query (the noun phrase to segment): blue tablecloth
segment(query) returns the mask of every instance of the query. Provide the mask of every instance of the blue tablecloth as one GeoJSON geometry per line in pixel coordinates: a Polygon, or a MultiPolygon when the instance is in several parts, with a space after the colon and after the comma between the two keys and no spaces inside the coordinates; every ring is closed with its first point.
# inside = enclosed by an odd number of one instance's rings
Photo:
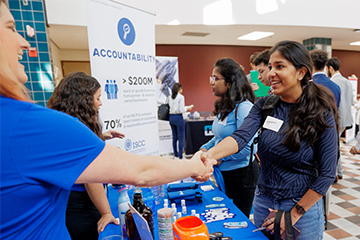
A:
{"type": "MultiPolygon", "coordinates": [[[[206,205],[217,203],[224,203],[231,213],[235,214],[234,218],[208,223],[206,224],[210,233],[218,231],[223,232],[224,236],[230,236],[234,240],[239,239],[239,235],[243,239],[256,239],[263,240],[268,239],[259,231],[253,233],[252,231],[257,228],[253,224],[231,201],[228,197],[215,186],[210,180],[200,185],[212,185],[215,189],[215,190],[203,192],[200,188],[203,198],[203,202],[201,203],[191,205],[187,205],[187,211],[189,216],[192,209],[195,209],[197,213],[202,214],[206,208],[207,210],[206,205]],[[223,223],[228,222],[240,222],[245,220],[248,224],[248,228],[231,229],[223,227],[223,223]],[[218,202],[213,201],[213,197],[223,197],[225,200],[218,202]]],[[[110,185],[108,188],[108,197],[111,209],[114,216],[118,218],[117,200],[119,195],[116,189],[113,189],[110,185]]],[[[99,236],[99,240],[103,239],[104,237],[116,234],[120,234],[121,231],[119,226],[114,224],[109,224],[105,229],[99,236]]],[[[158,240],[158,232],[157,217],[156,213],[158,209],[162,208],[164,202],[162,199],[161,204],[155,206],[154,213],[154,217],[155,239],[158,240]]],[[[177,210],[181,212],[181,207],[178,206],[177,210]]],[[[204,220],[202,216],[199,217],[204,220]]]]}

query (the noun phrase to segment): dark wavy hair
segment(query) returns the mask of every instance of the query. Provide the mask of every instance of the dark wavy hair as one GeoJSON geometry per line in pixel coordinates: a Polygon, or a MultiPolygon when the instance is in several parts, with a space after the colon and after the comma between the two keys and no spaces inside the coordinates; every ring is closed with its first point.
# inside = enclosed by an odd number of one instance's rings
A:
{"type": "Polygon", "coordinates": [[[309,52],[312,62],[313,66],[317,72],[324,69],[326,64],[328,60],[328,57],[326,52],[322,50],[317,49],[309,52]]]}
{"type": "Polygon", "coordinates": [[[328,67],[332,66],[335,71],[339,71],[341,65],[339,59],[336,57],[332,57],[334,58],[331,58],[327,61],[326,66],[328,67]]]}
{"type": "Polygon", "coordinates": [[[229,84],[229,88],[225,95],[215,102],[215,106],[214,115],[220,114],[220,120],[224,120],[227,115],[235,108],[236,104],[248,100],[254,103],[255,96],[253,91],[248,81],[245,73],[239,64],[235,60],[228,58],[219,59],[215,64],[213,68],[218,68],[220,73],[224,78],[225,84],[229,84]]]}
{"type": "Polygon", "coordinates": [[[300,43],[293,41],[283,41],[276,44],[270,51],[270,55],[276,51],[282,54],[297,70],[303,67],[307,67],[307,72],[301,81],[301,85],[303,88],[303,92],[290,109],[288,126],[284,133],[286,134],[285,140],[283,142],[291,151],[299,151],[301,141],[307,141],[310,146],[314,144],[324,132],[326,128],[331,127],[326,123],[326,118],[332,114],[334,115],[337,131],[339,124],[339,119],[335,102],[332,93],[326,88],[316,84],[311,81],[311,77],[312,63],[307,49],[300,43]]]}
{"type": "Polygon", "coordinates": [[[55,89],[51,97],[48,102],[48,107],[68,114],[72,116],[76,117],[87,126],[98,136],[103,139],[102,128],[99,117],[98,110],[95,106],[94,101],[94,95],[101,86],[99,82],[94,78],[82,72],[73,72],[68,74],[61,80],[59,84],[55,89]]]}
{"type": "Polygon", "coordinates": [[[182,87],[183,86],[179,83],[175,83],[172,88],[172,99],[175,99],[178,93],[178,92],[182,87]]]}

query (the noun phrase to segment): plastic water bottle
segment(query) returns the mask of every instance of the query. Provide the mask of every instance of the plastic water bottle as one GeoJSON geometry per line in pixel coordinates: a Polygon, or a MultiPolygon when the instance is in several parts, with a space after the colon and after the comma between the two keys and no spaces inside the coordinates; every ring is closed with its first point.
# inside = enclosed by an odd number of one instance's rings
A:
{"type": "Polygon", "coordinates": [[[154,197],[155,201],[156,206],[157,205],[161,203],[161,186],[155,186],[151,187],[154,197]]]}
{"type": "Polygon", "coordinates": [[[119,191],[118,189],[119,194],[118,203],[118,209],[120,221],[120,224],[122,232],[123,237],[126,238],[127,236],[126,226],[125,219],[125,215],[129,208],[128,204],[130,204],[129,195],[128,197],[127,189],[126,185],[121,184],[119,191]]]}

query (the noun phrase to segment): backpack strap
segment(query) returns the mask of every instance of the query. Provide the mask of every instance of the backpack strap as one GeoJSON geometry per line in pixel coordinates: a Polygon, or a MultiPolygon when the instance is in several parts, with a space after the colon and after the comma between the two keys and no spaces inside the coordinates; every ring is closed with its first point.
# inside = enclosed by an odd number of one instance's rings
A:
{"type": "Polygon", "coordinates": [[[261,120],[259,132],[258,137],[261,135],[263,128],[264,127],[262,127],[268,115],[269,116],[273,116],[274,113],[277,105],[280,99],[280,97],[276,95],[272,95],[266,100],[262,108],[261,116],[261,120]]]}
{"type": "Polygon", "coordinates": [[[235,111],[235,122],[236,128],[238,128],[237,123],[237,114],[238,108],[240,104],[241,103],[237,104],[235,111]]]}
{"type": "Polygon", "coordinates": [[[272,116],[274,113],[277,105],[279,101],[280,97],[276,95],[272,95],[266,100],[262,108],[261,115],[261,120],[260,127],[258,131],[258,135],[255,137],[253,142],[251,145],[251,152],[249,166],[252,161],[253,149],[253,145],[258,143],[259,138],[262,133],[263,129],[263,125],[267,117],[268,116],[272,116]]]}
{"type": "Polygon", "coordinates": [[[276,214],[275,220],[274,223],[274,240],[281,240],[280,231],[280,225],[282,216],[284,212],[283,210],[278,210],[276,214]]]}

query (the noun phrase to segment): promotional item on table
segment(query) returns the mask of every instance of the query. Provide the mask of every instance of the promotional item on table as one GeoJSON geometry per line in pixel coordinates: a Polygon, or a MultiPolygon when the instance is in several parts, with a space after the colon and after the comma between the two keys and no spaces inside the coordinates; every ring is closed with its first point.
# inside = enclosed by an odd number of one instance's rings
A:
{"type": "MultiPolygon", "coordinates": [[[[233,204],[231,200],[210,181],[203,183],[184,181],[172,183],[164,186],[165,192],[164,197],[161,198],[158,204],[155,203],[155,197],[152,193],[151,188],[137,188],[142,190],[143,201],[145,205],[151,207],[153,215],[153,235],[156,240],[171,239],[178,240],[189,239],[188,232],[194,233],[194,228],[199,235],[205,235],[204,239],[225,240],[235,239],[240,234],[243,239],[267,239],[261,231],[253,231],[257,229],[252,222],[233,204]],[[175,191],[178,196],[174,199],[169,198],[175,191]],[[193,195],[185,195],[188,191],[194,191],[193,195]],[[202,190],[203,188],[207,191],[202,190]]],[[[114,216],[117,216],[119,212],[117,205],[120,194],[119,188],[116,189],[110,184],[107,189],[107,194],[114,216]]],[[[114,224],[109,224],[99,236],[99,240],[101,240],[108,236],[122,233],[121,227],[114,224]]],[[[128,186],[127,193],[131,203],[133,204],[133,196],[136,191],[133,186],[128,186]]],[[[127,235],[123,240],[130,239],[127,235]]]]}

